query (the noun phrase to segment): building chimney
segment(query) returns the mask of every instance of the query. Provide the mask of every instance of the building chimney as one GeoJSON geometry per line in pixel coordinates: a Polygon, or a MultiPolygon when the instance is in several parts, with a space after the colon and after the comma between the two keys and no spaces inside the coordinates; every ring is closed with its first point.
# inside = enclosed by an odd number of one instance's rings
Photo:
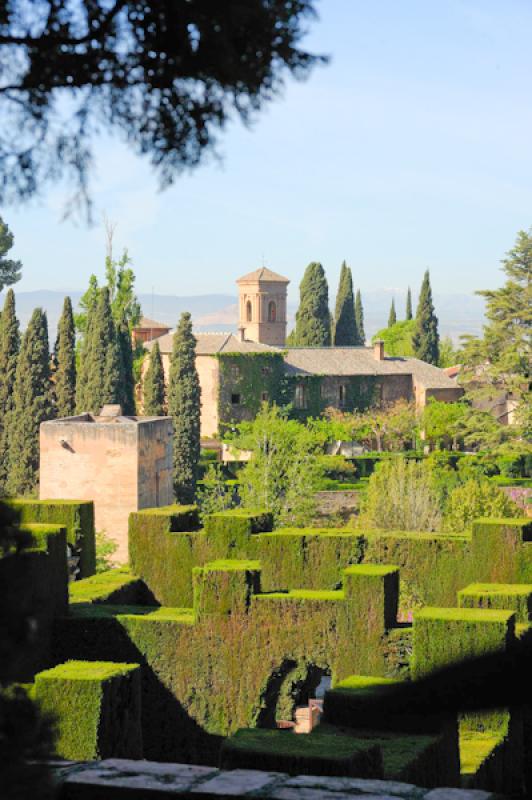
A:
{"type": "Polygon", "coordinates": [[[242,325],[238,330],[239,334],[239,339],[241,342],[245,341],[245,329],[242,325]]]}
{"type": "Polygon", "coordinates": [[[383,361],[385,357],[384,350],[384,344],[383,340],[377,340],[374,344],[373,351],[374,355],[374,359],[378,361],[383,361]]]}

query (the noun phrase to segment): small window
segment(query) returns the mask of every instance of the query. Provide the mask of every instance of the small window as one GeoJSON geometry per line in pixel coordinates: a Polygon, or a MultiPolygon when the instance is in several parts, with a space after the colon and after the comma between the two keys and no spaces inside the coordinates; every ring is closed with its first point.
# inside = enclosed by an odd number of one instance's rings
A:
{"type": "Polygon", "coordinates": [[[238,366],[234,365],[232,366],[231,367],[231,378],[234,380],[238,380],[240,377],[240,369],[238,366]]]}
{"type": "Polygon", "coordinates": [[[246,306],[246,319],[247,323],[252,321],[252,305],[251,301],[247,301],[246,306]]]}
{"type": "Polygon", "coordinates": [[[307,409],[307,397],[306,388],[304,384],[297,384],[295,388],[295,393],[294,404],[296,408],[301,409],[307,409]]]}
{"type": "Polygon", "coordinates": [[[234,405],[240,405],[241,401],[241,395],[238,393],[232,393],[231,396],[231,404],[234,405]]]}
{"type": "Polygon", "coordinates": [[[268,322],[276,322],[276,304],[274,301],[270,301],[268,305],[268,322]]]}
{"type": "Polygon", "coordinates": [[[261,371],[262,375],[267,376],[271,374],[271,367],[269,366],[263,366],[261,369],[261,371]]]}
{"type": "Polygon", "coordinates": [[[269,398],[269,393],[266,391],[265,391],[261,393],[261,401],[264,402],[268,402],[269,398]]]}
{"type": "Polygon", "coordinates": [[[339,404],[340,408],[342,408],[346,406],[347,402],[347,387],[344,385],[340,385],[339,388],[339,404]]]}

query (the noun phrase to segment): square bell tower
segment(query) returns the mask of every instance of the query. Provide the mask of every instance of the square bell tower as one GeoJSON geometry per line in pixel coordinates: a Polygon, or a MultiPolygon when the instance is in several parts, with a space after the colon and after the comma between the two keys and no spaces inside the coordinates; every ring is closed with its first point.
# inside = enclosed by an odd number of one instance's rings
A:
{"type": "Polygon", "coordinates": [[[288,279],[263,267],[240,278],[237,283],[239,290],[239,329],[244,339],[268,345],[281,347],[285,346],[287,321],[286,313],[287,309],[287,287],[289,283],[288,279]]]}

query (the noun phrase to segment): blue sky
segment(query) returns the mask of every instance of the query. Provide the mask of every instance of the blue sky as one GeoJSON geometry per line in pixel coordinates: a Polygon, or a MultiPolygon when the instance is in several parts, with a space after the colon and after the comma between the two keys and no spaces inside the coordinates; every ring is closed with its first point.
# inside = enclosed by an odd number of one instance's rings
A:
{"type": "MultiPolygon", "coordinates": [[[[221,164],[211,161],[161,193],[147,163],[135,158],[118,140],[102,139],[96,148],[97,166],[91,182],[97,221],[104,211],[117,225],[115,244],[128,247],[135,263],[138,290],[184,295],[234,291],[234,279],[263,263],[290,278],[293,299],[307,262],[319,259],[327,269],[333,296],[342,259],[353,268],[355,284],[363,289],[417,287],[428,265],[436,292],[468,292],[502,283],[499,260],[512,245],[517,230],[532,225],[532,104],[529,93],[532,76],[532,4],[526,0],[445,0],[439,3],[422,0],[323,0],[305,43],[312,51],[331,55],[329,66],[317,68],[306,82],[288,81],[283,95],[258,116],[251,130],[236,122],[220,137],[221,164]]],[[[90,272],[102,273],[104,229],[61,219],[66,190],[57,188],[30,206],[1,210],[16,236],[15,254],[25,262],[19,290],[85,288],[90,272]]]]}

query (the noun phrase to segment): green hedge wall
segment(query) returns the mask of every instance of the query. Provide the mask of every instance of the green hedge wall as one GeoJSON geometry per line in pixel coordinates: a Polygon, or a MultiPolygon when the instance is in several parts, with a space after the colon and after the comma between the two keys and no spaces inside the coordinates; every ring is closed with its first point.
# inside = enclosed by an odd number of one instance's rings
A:
{"type": "Polygon", "coordinates": [[[90,603],[129,605],[156,605],[152,594],[144,582],[130,572],[129,568],[123,567],[103,573],[99,573],[81,581],[76,581],[69,584],[69,599],[71,604],[90,603]]]}
{"type": "MultiPolygon", "coordinates": [[[[66,529],[58,525],[26,524],[21,532],[25,542],[25,549],[17,555],[9,553],[0,558],[0,585],[2,593],[3,619],[26,617],[28,629],[33,631],[32,638],[20,643],[13,665],[13,678],[19,681],[30,681],[34,674],[49,663],[51,634],[54,617],[66,614],[68,601],[67,586],[66,529]]],[[[2,635],[0,630],[0,658],[2,635]]]]}
{"type": "Polygon", "coordinates": [[[33,523],[56,524],[65,526],[67,531],[67,542],[80,551],[80,577],[85,578],[95,573],[95,544],[94,507],[92,502],[88,502],[73,500],[43,500],[20,498],[8,498],[3,501],[20,513],[20,524],[33,523]]]}
{"type": "Polygon", "coordinates": [[[512,610],[516,612],[518,622],[527,623],[531,621],[532,613],[532,584],[521,584],[475,583],[458,592],[458,605],[462,608],[489,608],[505,610],[512,610]]]}
{"type": "Polygon", "coordinates": [[[58,757],[75,760],[89,760],[114,757],[121,758],[142,758],[142,740],[140,718],[140,667],[136,664],[86,661],[70,661],[56,667],[39,673],[35,679],[35,696],[43,711],[54,718],[57,732],[56,750],[58,757]]]}

